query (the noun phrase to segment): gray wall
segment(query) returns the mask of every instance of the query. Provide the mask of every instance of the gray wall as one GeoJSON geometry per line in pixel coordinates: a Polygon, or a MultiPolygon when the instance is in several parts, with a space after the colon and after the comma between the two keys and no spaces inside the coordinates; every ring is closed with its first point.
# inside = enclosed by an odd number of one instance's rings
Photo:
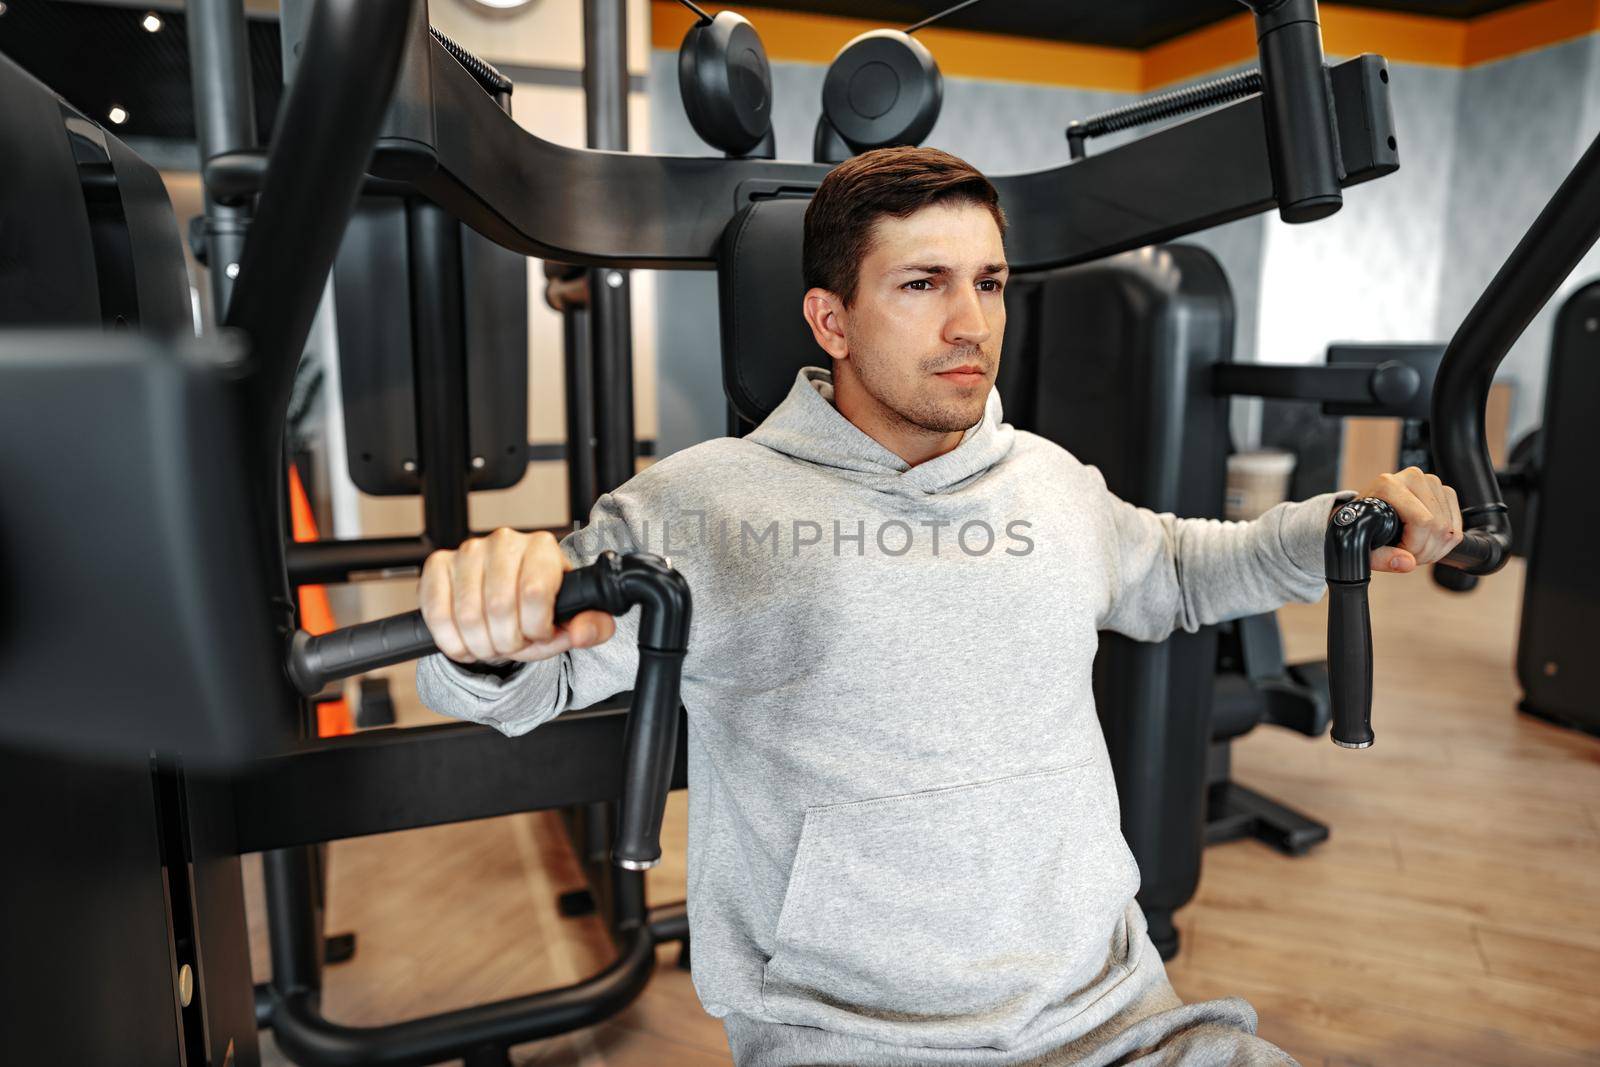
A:
{"type": "MultiPolygon", "coordinates": [[[[1318,362],[1330,341],[1429,340],[1448,336],[1600,124],[1600,35],[1467,70],[1391,64],[1391,88],[1402,166],[1397,174],[1347,191],[1344,209],[1330,220],[1293,227],[1268,214],[1185,238],[1216,253],[1233,283],[1237,310],[1236,358],[1281,362],[1318,362]]],[[[1065,122],[1133,99],[1126,93],[947,78],[943,112],[927,143],[949,150],[989,173],[1035,170],[1067,160],[1065,122]]],[[[711,274],[662,273],[657,293],[661,453],[665,454],[724,432],[715,285],[711,274]]],[[[774,63],[774,124],[779,158],[808,159],[825,67],[810,64],[774,63]]],[[[652,54],[649,88],[654,151],[706,154],[683,115],[676,87],[676,54],[660,50],[652,54]]],[[[1517,384],[1513,436],[1539,421],[1549,325],[1546,312],[1510,356],[1502,373],[1517,384]]],[[[1244,404],[1235,415],[1236,439],[1249,445],[1255,433],[1254,408],[1244,404]]],[[[1600,273],[1600,256],[1591,256],[1568,284],[1600,273]]],[[[1091,152],[1115,142],[1092,142],[1091,152]]]]}
{"type": "MultiPolygon", "coordinates": [[[[1600,38],[1589,37],[1475,68],[1466,74],[1458,102],[1455,130],[1460,165],[1453,172],[1446,213],[1444,269],[1440,281],[1435,332],[1443,338],[1455,329],[1600,126],[1600,38]]],[[[1531,325],[1502,365],[1501,376],[1515,381],[1512,438],[1541,422],[1545,373],[1553,315],[1563,297],[1559,294],[1531,325]]],[[[1562,294],[1600,273],[1600,261],[1592,254],[1569,279],[1562,294]]]]}

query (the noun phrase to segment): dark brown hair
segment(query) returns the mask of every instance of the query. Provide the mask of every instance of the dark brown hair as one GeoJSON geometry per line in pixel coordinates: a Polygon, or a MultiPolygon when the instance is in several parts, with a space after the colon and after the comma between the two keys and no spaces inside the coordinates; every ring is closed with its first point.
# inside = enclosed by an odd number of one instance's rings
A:
{"type": "Polygon", "coordinates": [[[967,202],[988,208],[1004,237],[1007,224],[995,188],[983,174],[959,158],[938,149],[919,147],[896,147],[871,150],[841,163],[823,178],[805,213],[802,267],[805,287],[831,291],[850,306],[856,294],[860,261],[869,253],[873,226],[883,216],[902,218],[934,203],[967,202]]]}

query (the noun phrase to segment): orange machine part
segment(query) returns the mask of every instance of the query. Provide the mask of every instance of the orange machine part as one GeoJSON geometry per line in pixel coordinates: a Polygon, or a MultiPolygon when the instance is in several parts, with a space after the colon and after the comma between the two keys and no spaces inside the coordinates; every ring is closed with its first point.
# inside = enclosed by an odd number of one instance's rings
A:
{"type": "MultiPolygon", "coordinates": [[[[316,541],[319,537],[317,524],[296,465],[291,463],[288,468],[288,478],[291,513],[291,533],[296,542],[316,541]]],[[[312,634],[324,634],[336,628],[326,591],[322,585],[307,585],[300,587],[298,596],[301,625],[312,634]]],[[[352,718],[346,700],[340,698],[316,704],[318,736],[325,737],[354,733],[352,718]]]]}

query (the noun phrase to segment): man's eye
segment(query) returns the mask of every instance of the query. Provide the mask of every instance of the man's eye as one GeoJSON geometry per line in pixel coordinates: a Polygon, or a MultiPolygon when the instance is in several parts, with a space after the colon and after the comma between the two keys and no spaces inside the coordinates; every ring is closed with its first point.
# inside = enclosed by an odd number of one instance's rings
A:
{"type": "Polygon", "coordinates": [[[1000,292],[1003,286],[1001,282],[997,279],[981,279],[978,284],[981,290],[985,292],[1000,292]]]}
{"type": "Polygon", "coordinates": [[[914,291],[927,291],[932,288],[932,279],[916,279],[905,284],[902,288],[908,289],[914,291]]]}

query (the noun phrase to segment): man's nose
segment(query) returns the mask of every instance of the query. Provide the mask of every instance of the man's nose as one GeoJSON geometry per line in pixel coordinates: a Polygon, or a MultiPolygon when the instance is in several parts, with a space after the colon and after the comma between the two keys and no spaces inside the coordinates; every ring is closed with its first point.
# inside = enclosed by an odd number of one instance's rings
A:
{"type": "Polygon", "coordinates": [[[942,337],[948,343],[958,345],[980,345],[988,340],[992,334],[992,328],[978,294],[974,289],[962,287],[957,289],[952,297],[942,337]]]}

